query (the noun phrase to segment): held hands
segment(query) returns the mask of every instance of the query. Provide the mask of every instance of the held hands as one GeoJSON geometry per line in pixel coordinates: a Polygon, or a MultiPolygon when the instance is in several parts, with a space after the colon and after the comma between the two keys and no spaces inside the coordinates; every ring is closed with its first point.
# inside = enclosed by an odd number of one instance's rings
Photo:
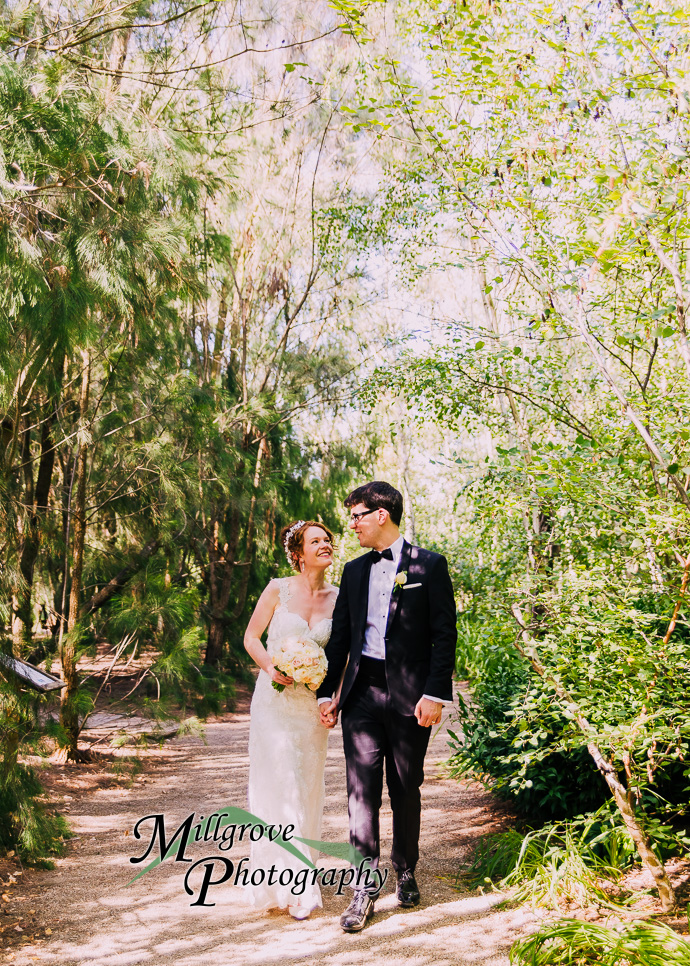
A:
{"type": "Polygon", "coordinates": [[[293,678],[287,676],[274,666],[271,666],[269,673],[271,680],[277,684],[288,686],[294,684],[293,678]]]}
{"type": "Polygon", "coordinates": [[[335,701],[328,702],[330,703],[323,702],[319,705],[320,719],[323,726],[329,729],[334,728],[337,722],[338,712],[337,705],[335,701]]]}
{"type": "Polygon", "coordinates": [[[432,701],[428,698],[422,697],[416,705],[414,714],[420,726],[425,727],[430,727],[441,721],[443,704],[432,701]]]}

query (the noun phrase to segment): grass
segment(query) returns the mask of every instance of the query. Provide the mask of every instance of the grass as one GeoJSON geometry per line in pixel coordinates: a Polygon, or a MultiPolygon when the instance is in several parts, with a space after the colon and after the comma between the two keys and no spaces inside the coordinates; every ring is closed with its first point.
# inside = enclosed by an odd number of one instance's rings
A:
{"type": "Polygon", "coordinates": [[[561,920],[544,926],[534,935],[515,943],[511,949],[510,961],[513,966],[690,966],[690,944],[665,925],[651,922],[635,922],[616,928],[574,920],[561,920]]]}
{"type": "Polygon", "coordinates": [[[615,898],[616,884],[630,861],[632,851],[624,840],[625,832],[619,828],[610,826],[601,831],[601,817],[596,815],[586,820],[551,824],[539,830],[523,834],[513,829],[485,837],[478,847],[471,864],[460,876],[473,887],[490,885],[503,890],[513,890],[510,900],[558,910],[565,901],[584,906],[594,901],[607,906],[620,905],[622,900],[615,898]]]}

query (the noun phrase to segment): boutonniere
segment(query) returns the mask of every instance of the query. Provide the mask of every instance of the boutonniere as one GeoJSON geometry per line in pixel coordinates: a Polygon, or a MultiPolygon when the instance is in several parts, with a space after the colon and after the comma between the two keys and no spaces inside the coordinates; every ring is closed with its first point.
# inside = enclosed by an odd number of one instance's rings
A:
{"type": "Polygon", "coordinates": [[[393,592],[395,592],[402,589],[407,582],[407,572],[402,571],[396,574],[393,588],[393,592]]]}

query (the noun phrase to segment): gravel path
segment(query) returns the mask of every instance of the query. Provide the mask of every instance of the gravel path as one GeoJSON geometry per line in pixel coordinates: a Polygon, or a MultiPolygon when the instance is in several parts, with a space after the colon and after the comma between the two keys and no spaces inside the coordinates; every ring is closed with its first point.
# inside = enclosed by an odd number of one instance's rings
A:
{"type": "MultiPolygon", "coordinates": [[[[447,755],[445,728],[436,735],[428,753],[423,798],[421,857],[418,874],[423,903],[413,911],[396,908],[392,869],[374,918],[362,933],[348,936],[339,927],[337,918],[349,899],[324,888],[324,909],[300,923],[283,913],[255,914],[242,904],[240,889],[221,885],[209,891],[210,908],[190,907],[193,898],[185,895],[183,881],[187,866],[166,862],[129,887],[127,883],[141,867],[131,865],[128,857],[142,853],[141,845],[131,834],[138,817],[164,811],[168,828],[174,829],[192,812],[206,816],[226,805],[246,807],[248,712],[246,699],[228,720],[207,725],[206,744],[194,738],[178,738],[168,744],[164,761],[128,788],[101,789],[71,803],[70,821],[75,835],[56,869],[35,876],[31,903],[40,906],[40,919],[52,925],[52,934],[41,942],[25,945],[8,960],[15,966],[30,966],[37,962],[58,966],[129,966],[142,963],[157,966],[269,966],[274,963],[316,963],[327,957],[331,966],[351,966],[389,961],[404,966],[464,964],[507,966],[511,942],[527,931],[534,920],[528,910],[492,910],[496,897],[457,892],[449,881],[475,838],[496,826],[490,798],[482,789],[439,777],[439,765],[447,755]]],[[[347,832],[344,766],[340,728],[332,733],[329,744],[324,841],[346,841],[347,832]]],[[[387,859],[390,848],[390,811],[382,813],[383,856],[387,859]]],[[[194,859],[218,852],[215,848],[199,843],[190,852],[194,859]]],[[[249,851],[244,842],[226,854],[236,862],[249,851]]],[[[325,857],[320,864],[329,867],[343,864],[325,857]]]]}

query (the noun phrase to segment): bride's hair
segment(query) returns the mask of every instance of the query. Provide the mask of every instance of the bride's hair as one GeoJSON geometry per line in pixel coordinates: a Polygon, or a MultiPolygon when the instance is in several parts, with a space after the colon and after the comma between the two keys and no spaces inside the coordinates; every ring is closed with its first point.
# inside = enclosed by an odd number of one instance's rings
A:
{"type": "Polygon", "coordinates": [[[330,529],[321,522],[301,520],[282,528],[280,536],[280,540],[286,554],[289,564],[298,572],[300,571],[299,558],[304,552],[304,534],[309,527],[318,527],[326,533],[332,544],[334,540],[334,535],[330,529]]]}

